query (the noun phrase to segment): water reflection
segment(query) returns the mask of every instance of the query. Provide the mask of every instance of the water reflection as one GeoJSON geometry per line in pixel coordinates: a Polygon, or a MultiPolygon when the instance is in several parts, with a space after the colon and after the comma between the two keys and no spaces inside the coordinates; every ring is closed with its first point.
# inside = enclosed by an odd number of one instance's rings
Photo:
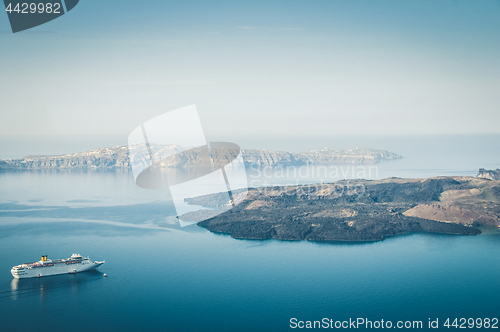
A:
{"type": "Polygon", "coordinates": [[[39,292],[41,300],[50,293],[57,290],[64,289],[70,289],[72,293],[78,293],[83,285],[103,279],[103,273],[95,270],[76,274],[70,274],[51,276],[39,278],[35,278],[19,279],[13,278],[11,282],[11,288],[10,292],[1,292],[0,298],[9,297],[14,300],[27,295],[33,295],[39,292]]]}

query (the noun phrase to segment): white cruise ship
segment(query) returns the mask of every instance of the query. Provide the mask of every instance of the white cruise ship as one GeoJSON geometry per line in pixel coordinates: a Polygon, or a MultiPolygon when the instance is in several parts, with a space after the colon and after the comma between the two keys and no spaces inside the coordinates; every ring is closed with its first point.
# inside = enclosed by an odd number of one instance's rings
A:
{"type": "Polygon", "coordinates": [[[76,273],[95,269],[106,262],[102,261],[96,261],[92,262],[88,257],[85,258],[78,254],[73,254],[70,258],[51,260],[46,257],[48,256],[42,256],[40,261],[32,263],[27,263],[15,266],[10,270],[14,278],[26,278],[39,277],[71,273],[76,273]]]}

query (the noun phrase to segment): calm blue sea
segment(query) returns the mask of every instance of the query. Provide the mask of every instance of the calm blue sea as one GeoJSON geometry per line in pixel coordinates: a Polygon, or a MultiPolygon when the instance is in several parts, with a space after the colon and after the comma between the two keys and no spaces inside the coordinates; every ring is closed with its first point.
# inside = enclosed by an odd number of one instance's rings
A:
{"type": "MultiPolygon", "coordinates": [[[[168,191],[142,189],[135,186],[131,173],[126,171],[0,171],[0,331],[290,331],[290,318],[305,321],[327,318],[339,321],[362,318],[374,321],[422,321],[424,329],[430,320],[439,319],[440,329],[447,318],[500,318],[500,233],[495,229],[486,229],[480,236],[453,236],[422,234],[408,234],[373,243],[324,243],[240,240],[208,232],[196,225],[180,228],[174,219],[175,213],[168,191]],[[42,254],[54,258],[65,258],[75,252],[106,263],[96,272],[21,280],[14,280],[9,271],[13,265],[38,260],[42,254]]],[[[416,177],[442,175],[475,175],[479,167],[500,168],[499,136],[479,136],[408,138],[358,138],[349,145],[325,143],[318,147],[340,148],[362,146],[386,149],[404,155],[404,159],[380,164],[378,177],[395,176],[416,177]]],[[[312,175],[305,178],[279,177],[268,179],[262,175],[256,180],[280,183],[313,182],[320,179],[312,175]]]]}

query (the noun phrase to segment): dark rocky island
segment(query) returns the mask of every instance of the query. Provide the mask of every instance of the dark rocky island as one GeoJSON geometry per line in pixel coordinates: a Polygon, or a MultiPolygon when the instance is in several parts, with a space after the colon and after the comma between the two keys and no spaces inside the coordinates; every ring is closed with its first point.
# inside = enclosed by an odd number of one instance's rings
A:
{"type": "MultiPolygon", "coordinates": [[[[373,241],[382,240],[390,236],[413,232],[425,232],[464,235],[472,235],[481,233],[475,226],[486,225],[500,225],[500,182],[483,178],[463,177],[439,177],[427,179],[405,179],[395,178],[373,181],[362,180],[303,186],[268,187],[248,190],[247,195],[239,205],[215,217],[197,223],[213,232],[229,234],[234,238],[247,239],[266,239],[324,241],[373,241]]],[[[187,199],[188,203],[210,207],[224,207],[228,204],[220,193],[187,199]]],[[[186,214],[180,219],[189,220],[190,215],[186,214]]],[[[233,197],[244,193],[233,192],[233,197]]]]}

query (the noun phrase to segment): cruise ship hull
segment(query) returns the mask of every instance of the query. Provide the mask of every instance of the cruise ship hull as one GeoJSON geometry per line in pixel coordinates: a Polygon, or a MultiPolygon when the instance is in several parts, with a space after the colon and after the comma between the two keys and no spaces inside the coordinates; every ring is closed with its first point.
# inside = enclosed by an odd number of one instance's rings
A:
{"type": "Polygon", "coordinates": [[[11,273],[14,278],[18,278],[20,279],[25,278],[42,277],[55,275],[77,273],[96,269],[105,262],[93,262],[87,258],[82,258],[80,259],[71,259],[51,261],[42,261],[34,263],[29,263],[16,266],[11,269],[11,273]]]}

